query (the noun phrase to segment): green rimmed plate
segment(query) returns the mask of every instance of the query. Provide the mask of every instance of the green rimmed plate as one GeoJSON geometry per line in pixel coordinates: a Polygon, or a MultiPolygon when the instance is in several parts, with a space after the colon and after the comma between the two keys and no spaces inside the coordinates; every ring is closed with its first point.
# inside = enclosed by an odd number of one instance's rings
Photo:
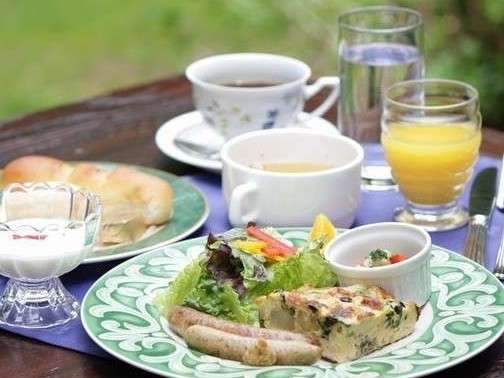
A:
{"type": "MultiPolygon", "coordinates": [[[[84,261],[84,263],[95,263],[127,258],[183,239],[190,235],[203,225],[209,214],[209,207],[205,197],[197,188],[188,182],[181,179],[175,175],[156,169],[140,166],[129,166],[143,172],[160,178],[170,184],[173,190],[173,196],[172,201],[174,214],[171,220],[157,229],[150,235],[133,243],[121,245],[116,247],[96,248],[84,261]]],[[[111,170],[116,168],[120,164],[107,162],[97,162],[105,169],[111,170]]]]}
{"type": "MultiPolygon", "coordinates": [[[[196,238],[171,245],[142,255],[122,263],[97,280],[85,296],[81,310],[81,317],[85,330],[98,345],[114,356],[141,369],[168,377],[202,377],[211,378],[258,377],[359,377],[363,378],[408,376],[415,377],[433,373],[455,365],[477,354],[492,344],[504,331],[504,287],[496,278],[478,264],[445,249],[434,246],[431,259],[433,291],[429,302],[423,309],[414,333],[406,338],[366,357],[355,361],[337,364],[322,360],[311,366],[288,366],[254,367],[200,353],[187,347],[185,343],[169,329],[167,322],[150,303],[156,292],[166,287],[168,282],[193,258],[203,251],[205,238],[196,238]]],[[[296,244],[302,243],[308,236],[308,229],[280,229],[281,233],[296,244]]]]}
{"type": "MultiPolygon", "coordinates": [[[[203,193],[193,185],[172,174],[152,168],[140,166],[130,165],[108,162],[90,162],[99,165],[102,169],[112,170],[121,165],[127,166],[160,178],[170,184],[173,190],[173,218],[167,223],[159,227],[151,234],[133,243],[94,249],[82,263],[96,263],[127,258],[184,239],[201,227],[209,216],[209,205],[203,193]]],[[[4,170],[0,170],[0,185],[3,172],[4,170]]]]}

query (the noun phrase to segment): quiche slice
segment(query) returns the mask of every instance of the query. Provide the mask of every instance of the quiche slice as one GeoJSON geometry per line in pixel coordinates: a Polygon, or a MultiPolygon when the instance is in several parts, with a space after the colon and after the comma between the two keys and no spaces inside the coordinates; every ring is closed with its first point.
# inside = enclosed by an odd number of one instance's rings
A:
{"type": "Polygon", "coordinates": [[[322,348],[322,356],[333,361],[342,362],[357,359],[400,339],[412,333],[419,314],[416,305],[411,302],[403,302],[396,300],[382,288],[374,286],[353,285],[348,287],[317,288],[305,287],[289,292],[277,292],[257,299],[261,324],[267,328],[288,330],[307,334],[318,339],[322,348]]]}

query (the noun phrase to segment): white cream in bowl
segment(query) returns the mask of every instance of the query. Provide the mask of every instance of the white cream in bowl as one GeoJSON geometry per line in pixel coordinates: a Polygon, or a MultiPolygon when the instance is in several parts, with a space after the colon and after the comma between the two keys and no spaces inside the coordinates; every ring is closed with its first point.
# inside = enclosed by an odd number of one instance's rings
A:
{"type": "Polygon", "coordinates": [[[10,221],[5,223],[10,229],[4,228],[0,229],[0,274],[10,278],[21,280],[44,280],[62,275],[74,269],[80,264],[91,249],[91,246],[86,246],[86,227],[83,221],[70,221],[63,219],[54,219],[31,218],[10,221]]]}
{"type": "Polygon", "coordinates": [[[426,303],[430,296],[431,291],[430,270],[430,261],[431,239],[428,233],[422,229],[412,225],[391,222],[389,223],[376,223],[355,228],[340,235],[327,246],[325,254],[326,259],[330,262],[338,276],[342,286],[352,285],[357,283],[380,286],[386,290],[396,298],[405,301],[412,301],[420,306],[426,303]],[[394,264],[377,267],[362,267],[363,260],[368,256],[369,252],[378,248],[385,249],[393,253],[400,253],[406,256],[405,260],[394,264]]]}

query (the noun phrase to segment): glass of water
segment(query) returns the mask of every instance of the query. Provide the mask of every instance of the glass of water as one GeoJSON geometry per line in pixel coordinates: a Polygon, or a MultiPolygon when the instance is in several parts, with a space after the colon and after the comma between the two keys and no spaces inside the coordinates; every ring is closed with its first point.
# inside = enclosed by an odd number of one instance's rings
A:
{"type": "MultiPolygon", "coordinates": [[[[341,81],[341,92],[338,104],[338,126],[342,134],[352,138],[362,143],[375,143],[380,141],[381,128],[380,123],[383,94],[388,87],[399,81],[424,78],[423,35],[423,22],[421,14],[411,9],[389,6],[373,6],[355,9],[340,15],[338,20],[339,28],[338,53],[338,68],[341,81]]],[[[371,190],[387,190],[395,188],[390,169],[383,159],[366,156],[362,173],[364,188],[371,190]]]]}

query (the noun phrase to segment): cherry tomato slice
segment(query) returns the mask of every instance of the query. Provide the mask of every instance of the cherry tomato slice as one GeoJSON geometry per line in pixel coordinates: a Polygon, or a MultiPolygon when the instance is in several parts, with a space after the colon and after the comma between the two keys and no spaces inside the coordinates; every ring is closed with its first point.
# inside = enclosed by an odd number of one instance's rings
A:
{"type": "Polygon", "coordinates": [[[403,255],[398,253],[399,254],[393,254],[390,256],[390,260],[391,264],[399,263],[400,262],[406,259],[407,258],[403,255]]]}

